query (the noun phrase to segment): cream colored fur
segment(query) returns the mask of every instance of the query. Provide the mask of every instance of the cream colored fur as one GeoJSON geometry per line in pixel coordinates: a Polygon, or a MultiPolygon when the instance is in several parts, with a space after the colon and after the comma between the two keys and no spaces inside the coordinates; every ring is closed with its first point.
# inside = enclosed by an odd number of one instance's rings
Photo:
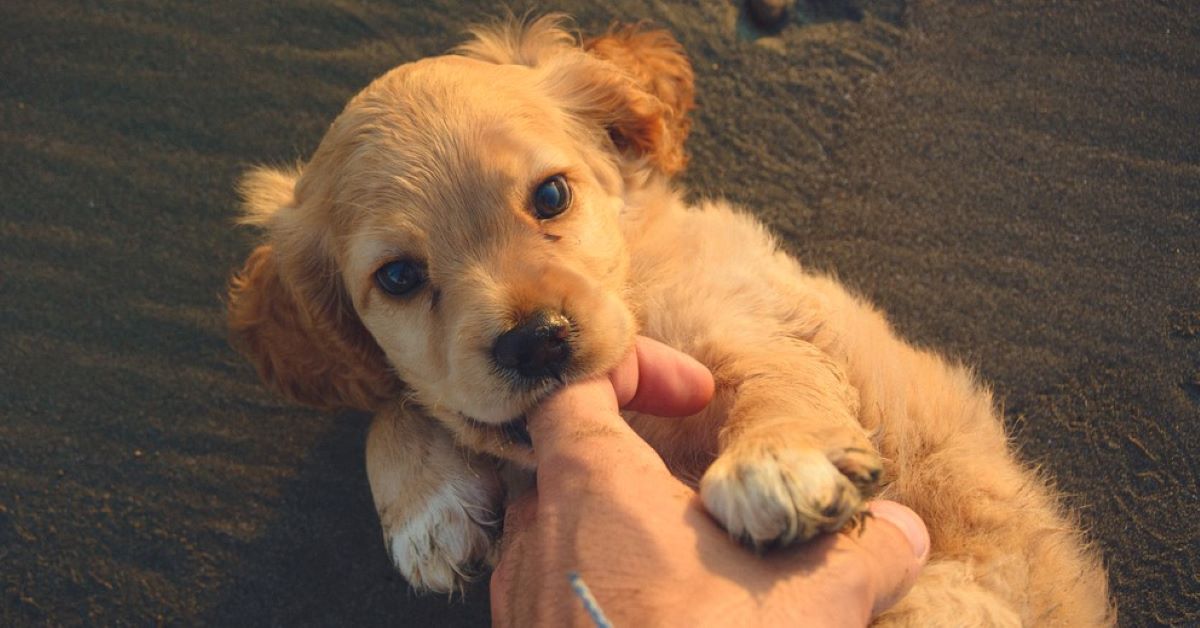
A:
{"type": "Polygon", "coordinates": [[[877,621],[881,625],[1099,625],[1112,622],[1104,570],[1046,484],[1013,457],[992,399],[969,372],[899,340],[876,310],[828,276],[809,273],[778,248],[762,224],[723,201],[689,205],[669,177],[684,165],[682,147],[691,101],[691,72],[679,46],[663,33],[613,32],[582,48],[551,18],[481,30],[458,54],[406,64],[381,77],[351,101],[301,172],[258,170],[246,178],[249,221],[264,226],[269,242],[256,252],[231,291],[231,324],[237,341],[273,385],[308,403],[375,410],[367,455],[372,489],[393,560],[416,589],[451,590],[488,556],[503,495],[499,474],[501,464],[531,465],[531,451],[501,428],[561,384],[557,380],[516,387],[489,362],[494,338],[537,308],[564,312],[573,322],[570,380],[602,373],[616,363],[639,332],[692,354],[714,371],[718,393],[707,410],[688,419],[667,421],[631,414],[626,418],[680,476],[697,485],[706,506],[733,534],[759,547],[798,542],[846,526],[875,492],[909,505],[927,521],[932,541],[931,562],[910,596],[877,621]],[[394,259],[418,259],[428,267],[429,284],[406,298],[389,297],[372,280],[377,268],[394,259]],[[570,183],[574,202],[560,217],[539,221],[530,210],[530,191],[547,176],[562,173],[570,183]]]}

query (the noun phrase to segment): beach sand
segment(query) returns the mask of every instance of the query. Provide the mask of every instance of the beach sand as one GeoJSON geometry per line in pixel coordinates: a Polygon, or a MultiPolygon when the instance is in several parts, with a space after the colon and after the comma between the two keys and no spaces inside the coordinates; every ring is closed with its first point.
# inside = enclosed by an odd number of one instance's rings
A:
{"type": "MultiPolygon", "coordinates": [[[[256,163],[288,164],[307,157],[347,98],[393,65],[449,49],[467,25],[499,14],[496,3],[456,0],[399,6],[357,1],[175,3],[162,0],[93,4],[46,0],[0,5],[0,547],[3,625],[117,623],[480,625],[488,618],[485,582],[458,598],[413,596],[387,561],[362,467],[366,415],[324,415],[284,404],[259,386],[251,367],[227,345],[221,300],[225,282],[254,243],[254,233],[233,226],[237,175],[256,163]]],[[[585,33],[644,18],[674,31],[695,61],[699,106],[685,181],[697,196],[726,195],[761,215],[805,264],[835,273],[886,310],[902,335],[974,366],[995,388],[1017,447],[1061,487],[1109,565],[1123,625],[1200,624],[1200,421],[1200,6],[1194,3],[821,1],[809,4],[779,33],[754,39],[731,4],[617,1],[545,3],[575,15],[585,33]]]]}

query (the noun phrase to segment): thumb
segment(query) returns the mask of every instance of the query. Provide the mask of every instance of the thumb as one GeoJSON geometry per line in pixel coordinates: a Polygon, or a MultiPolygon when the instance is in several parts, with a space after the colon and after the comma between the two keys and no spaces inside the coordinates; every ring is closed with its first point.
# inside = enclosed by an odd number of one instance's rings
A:
{"type": "Polygon", "coordinates": [[[712,374],[697,360],[662,343],[644,336],[637,336],[632,353],[608,374],[621,408],[658,416],[686,416],[701,411],[712,398],[715,386],[712,374]]]}
{"type": "Polygon", "coordinates": [[[872,518],[866,521],[865,527],[860,535],[851,534],[873,564],[872,570],[874,601],[872,616],[876,616],[894,605],[911,589],[928,558],[930,547],[930,538],[924,523],[917,514],[907,507],[892,501],[878,500],[870,504],[869,508],[872,518]]]}

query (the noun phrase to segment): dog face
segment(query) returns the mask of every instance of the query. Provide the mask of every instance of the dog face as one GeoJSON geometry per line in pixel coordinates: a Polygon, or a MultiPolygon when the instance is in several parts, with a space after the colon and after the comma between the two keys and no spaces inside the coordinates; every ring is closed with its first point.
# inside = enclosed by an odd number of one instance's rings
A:
{"type": "Polygon", "coordinates": [[[312,174],[335,179],[331,208],[345,226],[337,239],[338,268],[356,313],[420,404],[461,431],[481,431],[516,419],[560,381],[609,369],[628,347],[634,332],[633,317],[621,298],[628,266],[618,223],[623,204],[620,173],[585,127],[553,103],[536,70],[523,66],[501,66],[467,58],[443,57],[402,67],[373,86],[343,114],[344,128],[330,138],[332,152],[352,155],[353,165],[336,158],[332,171],[312,174]]]}
{"type": "Polygon", "coordinates": [[[404,395],[447,425],[465,445],[515,460],[530,460],[523,413],[563,382],[609,370],[630,347],[637,324],[624,296],[629,266],[621,231],[627,195],[644,181],[682,168],[682,144],[691,97],[691,72],[676,43],[664,34],[623,31],[592,42],[591,53],[575,45],[552,18],[531,23],[482,31],[456,55],[427,59],[399,67],[377,80],[349,103],[300,174],[257,170],[243,184],[251,221],[266,226],[270,242],[254,254],[231,291],[231,326],[238,344],[255,360],[263,377],[294,397],[317,405],[371,408],[404,395]],[[648,62],[675,68],[674,74],[646,66],[648,62]]]}

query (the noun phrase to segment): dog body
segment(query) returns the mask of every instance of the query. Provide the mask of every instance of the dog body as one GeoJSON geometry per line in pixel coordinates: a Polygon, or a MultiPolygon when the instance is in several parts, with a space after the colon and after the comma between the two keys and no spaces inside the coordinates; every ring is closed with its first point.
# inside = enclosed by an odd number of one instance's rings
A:
{"type": "Polygon", "coordinates": [[[793,543],[842,528],[876,492],[911,506],[926,520],[932,539],[931,561],[911,594],[878,621],[899,625],[1096,625],[1111,621],[1103,570],[1043,484],[1011,456],[993,401],[967,371],[899,341],[876,311],[828,277],[806,273],[754,219],[719,201],[690,206],[668,180],[681,167],[691,101],[691,69],[677,44],[663,33],[627,30],[608,34],[581,48],[551,19],[481,30],[458,54],[406,64],[382,77],[351,101],[302,172],[255,171],[244,182],[249,222],[265,226],[270,241],[254,252],[231,290],[231,328],[267,382],[298,400],[319,406],[363,408],[377,412],[367,443],[368,473],[390,555],[415,588],[451,590],[469,567],[487,559],[504,494],[500,466],[533,464],[522,415],[564,382],[606,372],[627,352],[639,332],[693,355],[713,371],[716,398],[701,414],[677,421],[629,414],[626,419],[662,456],[674,473],[697,487],[708,510],[733,534],[756,546],[793,543]]]}

